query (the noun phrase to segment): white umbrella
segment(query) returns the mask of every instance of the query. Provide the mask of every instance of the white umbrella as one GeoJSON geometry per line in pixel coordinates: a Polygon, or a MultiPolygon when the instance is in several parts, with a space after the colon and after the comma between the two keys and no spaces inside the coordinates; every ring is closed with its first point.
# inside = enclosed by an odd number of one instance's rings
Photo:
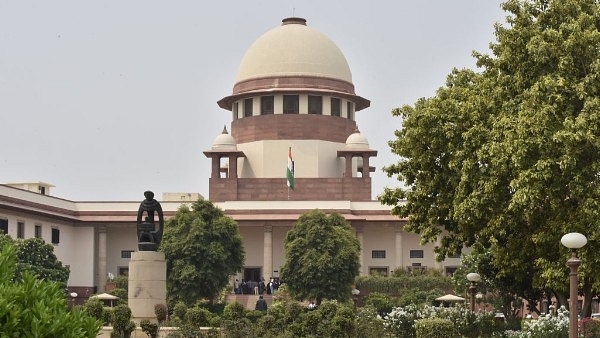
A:
{"type": "Polygon", "coordinates": [[[446,295],[436,298],[437,301],[444,301],[448,302],[457,301],[463,301],[466,299],[452,294],[446,294],[446,295]]]}
{"type": "Polygon", "coordinates": [[[102,300],[108,300],[110,304],[111,308],[113,305],[113,301],[119,299],[119,297],[107,293],[104,293],[96,295],[90,297],[90,298],[94,298],[102,300]]]}

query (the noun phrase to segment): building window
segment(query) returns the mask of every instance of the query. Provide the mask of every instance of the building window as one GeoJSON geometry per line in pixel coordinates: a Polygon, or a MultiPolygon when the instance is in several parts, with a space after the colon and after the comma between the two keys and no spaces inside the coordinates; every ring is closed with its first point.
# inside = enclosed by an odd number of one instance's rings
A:
{"type": "Polygon", "coordinates": [[[409,253],[410,258],[424,258],[424,254],[423,250],[410,250],[410,255],[409,253]]]}
{"type": "Polygon", "coordinates": [[[17,224],[17,238],[20,239],[24,239],[25,227],[25,223],[21,221],[18,221],[17,224]]]}
{"type": "Polygon", "coordinates": [[[308,113],[311,114],[322,114],[322,96],[310,96],[309,94],[308,99],[308,113]]]}
{"type": "Polygon", "coordinates": [[[235,102],[233,105],[232,109],[233,113],[233,120],[237,120],[238,118],[238,112],[239,106],[239,102],[235,102]]]}
{"type": "Polygon", "coordinates": [[[445,267],[445,272],[446,276],[452,276],[456,271],[458,267],[451,266],[453,267],[447,266],[449,267],[445,267]]]}
{"type": "Polygon", "coordinates": [[[348,101],[347,104],[347,115],[348,119],[354,120],[354,113],[353,106],[352,102],[348,101]]]}
{"type": "Polygon", "coordinates": [[[386,257],[386,251],[384,250],[372,250],[372,258],[375,259],[385,259],[386,257]]]}
{"type": "Polygon", "coordinates": [[[121,258],[131,259],[129,258],[131,258],[131,254],[135,251],[131,250],[122,250],[121,253],[121,258]]]}
{"type": "Polygon", "coordinates": [[[261,115],[273,114],[274,112],[274,96],[262,96],[261,99],[261,115]]]}
{"type": "Polygon", "coordinates": [[[42,226],[40,224],[36,224],[34,228],[34,237],[37,238],[42,238],[42,226]]]}
{"type": "Polygon", "coordinates": [[[251,117],[253,114],[253,99],[251,98],[249,99],[245,99],[244,102],[244,117],[251,117]]]}
{"type": "Polygon", "coordinates": [[[299,114],[299,96],[297,95],[283,95],[283,113],[286,114],[299,114]]]}
{"type": "Polygon", "coordinates": [[[54,244],[59,244],[60,240],[60,230],[57,228],[52,228],[51,239],[51,243],[54,244]]]}
{"type": "Polygon", "coordinates": [[[341,107],[339,98],[331,98],[331,116],[340,116],[340,107],[341,107]]]}
{"type": "Polygon", "coordinates": [[[44,186],[38,186],[38,192],[43,195],[47,194],[46,193],[46,190],[44,186]]]}
{"type": "Polygon", "coordinates": [[[1,233],[8,234],[8,219],[0,219],[0,231],[1,233]]]}
{"type": "Polygon", "coordinates": [[[379,276],[383,276],[387,277],[388,275],[388,267],[369,267],[369,274],[372,275],[379,276]]]}
{"type": "Polygon", "coordinates": [[[118,274],[121,276],[128,276],[129,268],[127,267],[118,267],[118,274]]]}
{"type": "Polygon", "coordinates": [[[448,258],[461,258],[461,253],[459,252],[460,253],[456,253],[454,254],[448,255],[448,258]]]}

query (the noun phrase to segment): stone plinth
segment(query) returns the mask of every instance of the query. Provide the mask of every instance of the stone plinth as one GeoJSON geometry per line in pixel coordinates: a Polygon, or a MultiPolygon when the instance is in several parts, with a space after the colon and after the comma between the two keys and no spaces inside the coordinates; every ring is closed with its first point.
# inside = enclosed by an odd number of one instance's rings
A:
{"type": "Polygon", "coordinates": [[[166,263],[164,253],[151,251],[138,251],[132,253],[129,265],[128,298],[128,305],[132,312],[133,320],[137,323],[144,319],[147,319],[156,322],[156,317],[154,309],[156,304],[164,304],[166,307],[166,263]]]}

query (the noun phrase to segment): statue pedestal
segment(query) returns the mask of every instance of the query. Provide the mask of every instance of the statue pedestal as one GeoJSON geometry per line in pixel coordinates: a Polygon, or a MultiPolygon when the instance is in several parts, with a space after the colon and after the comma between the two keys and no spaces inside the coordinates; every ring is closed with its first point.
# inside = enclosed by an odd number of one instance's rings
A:
{"type": "Polygon", "coordinates": [[[133,320],[137,323],[145,319],[156,322],[156,317],[154,309],[156,304],[164,304],[166,307],[166,263],[164,253],[152,251],[138,251],[132,253],[129,265],[128,294],[128,305],[132,312],[133,320]]]}

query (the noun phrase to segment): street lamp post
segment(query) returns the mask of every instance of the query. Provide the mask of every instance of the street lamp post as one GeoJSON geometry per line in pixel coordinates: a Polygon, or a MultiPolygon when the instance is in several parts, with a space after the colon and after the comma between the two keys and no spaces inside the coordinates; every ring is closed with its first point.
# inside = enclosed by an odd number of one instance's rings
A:
{"type": "Polygon", "coordinates": [[[72,292],[69,294],[71,298],[70,302],[71,306],[71,309],[74,305],[75,299],[78,295],[76,292],[72,292]]]}
{"type": "Polygon", "coordinates": [[[570,270],[569,277],[570,275],[569,325],[569,338],[578,338],[578,284],[577,271],[578,267],[581,263],[581,261],[576,254],[576,250],[584,246],[587,242],[587,238],[582,234],[574,232],[566,234],[561,238],[561,244],[572,250],[571,255],[566,264],[570,270]]]}
{"type": "Polygon", "coordinates": [[[477,291],[477,284],[480,280],[481,278],[479,274],[472,272],[474,273],[471,273],[467,274],[467,279],[470,283],[469,289],[470,299],[470,308],[471,312],[475,312],[475,298],[477,291]]]}

